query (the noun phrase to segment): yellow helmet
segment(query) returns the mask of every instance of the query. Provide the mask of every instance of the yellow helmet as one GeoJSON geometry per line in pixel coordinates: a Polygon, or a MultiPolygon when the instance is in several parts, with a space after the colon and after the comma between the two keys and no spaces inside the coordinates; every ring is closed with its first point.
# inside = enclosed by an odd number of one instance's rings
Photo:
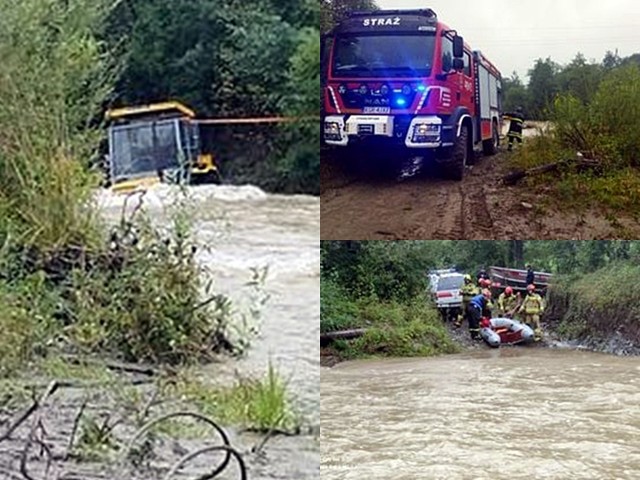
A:
{"type": "Polygon", "coordinates": [[[465,274],[467,275],[464,275],[464,281],[467,282],[471,282],[472,280],[471,276],[469,274],[465,274]]]}

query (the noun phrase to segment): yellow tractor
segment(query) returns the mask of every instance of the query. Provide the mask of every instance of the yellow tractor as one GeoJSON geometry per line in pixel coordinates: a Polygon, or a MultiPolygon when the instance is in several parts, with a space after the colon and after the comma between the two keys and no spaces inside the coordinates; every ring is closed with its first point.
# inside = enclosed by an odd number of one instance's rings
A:
{"type": "Polygon", "coordinates": [[[112,109],[105,112],[108,123],[108,177],[113,191],[124,192],[161,182],[183,184],[213,183],[218,184],[222,181],[212,154],[203,152],[199,130],[199,125],[192,110],[176,101],[141,106],[112,109]]]}

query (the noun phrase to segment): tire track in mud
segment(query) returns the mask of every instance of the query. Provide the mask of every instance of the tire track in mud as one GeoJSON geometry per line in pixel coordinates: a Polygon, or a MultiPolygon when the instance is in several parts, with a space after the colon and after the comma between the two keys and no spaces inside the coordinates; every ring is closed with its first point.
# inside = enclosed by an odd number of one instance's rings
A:
{"type": "Polygon", "coordinates": [[[335,164],[333,159],[322,159],[330,164],[322,166],[321,207],[321,239],[331,240],[470,239],[495,239],[530,238],[539,239],[638,238],[640,234],[640,222],[630,215],[612,214],[595,207],[589,207],[583,212],[576,212],[549,198],[545,187],[534,189],[525,185],[509,186],[502,185],[502,177],[508,170],[509,153],[501,152],[494,156],[480,158],[475,165],[468,169],[462,182],[443,180],[434,172],[426,172],[398,182],[391,177],[375,177],[366,169],[359,173],[335,164]]]}
{"type": "Polygon", "coordinates": [[[461,186],[455,189],[451,189],[449,185],[439,186],[439,195],[438,203],[435,208],[436,218],[429,224],[438,228],[432,232],[432,238],[449,239],[457,239],[465,237],[465,217],[464,213],[465,205],[465,196],[464,191],[461,186]]]}

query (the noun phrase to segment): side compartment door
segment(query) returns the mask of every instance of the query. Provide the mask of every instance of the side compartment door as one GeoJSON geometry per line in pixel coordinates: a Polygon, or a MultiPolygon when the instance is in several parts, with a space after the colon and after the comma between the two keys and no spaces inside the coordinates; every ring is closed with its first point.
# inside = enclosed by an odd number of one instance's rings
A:
{"type": "Polygon", "coordinates": [[[472,61],[471,54],[465,50],[463,58],[464,62],[464,68],[461,73],[461,97],[460,102],[463,106],[467,107],[473,116],[476,116],[475,106],[474,90],[472,68],[472,61]]]}
{"type": "MultiPolygon", "coordinates": [[[[472,58],[471,54],[466,49],[463,56],[464,67],[461,73],[461,97],[460,104],[467,108],[474,119],[477,115],[476,106],[475,89],[474,84],[472,58]]],[[[473,144],[477,143],[480,139],[480,131],[479,133],[475,120],[473,123],[474,128],[473,135],[473,144]]]]}

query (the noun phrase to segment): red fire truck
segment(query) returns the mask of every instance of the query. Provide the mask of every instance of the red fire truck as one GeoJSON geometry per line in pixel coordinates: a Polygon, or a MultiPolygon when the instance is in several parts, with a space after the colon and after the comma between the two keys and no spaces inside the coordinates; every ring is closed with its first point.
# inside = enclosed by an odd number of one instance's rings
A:
{"type": "Polygon", "coordinates": [[[394,159],[406,156],[426,158],[435,161],[450,178],[461,181],[466,165],[473,163],[475,150],[483,150],[486,155],[496,153],[501,122],[501,74],[479,51],[473,51],[456,32],[438,20],[436,13],[430,9],[416,10],[390,10],[353,12],[329,34],[324,87],[324,142],[336,146],[348,157],[362,157],[368,151],[392,148],[394,159]]]}

